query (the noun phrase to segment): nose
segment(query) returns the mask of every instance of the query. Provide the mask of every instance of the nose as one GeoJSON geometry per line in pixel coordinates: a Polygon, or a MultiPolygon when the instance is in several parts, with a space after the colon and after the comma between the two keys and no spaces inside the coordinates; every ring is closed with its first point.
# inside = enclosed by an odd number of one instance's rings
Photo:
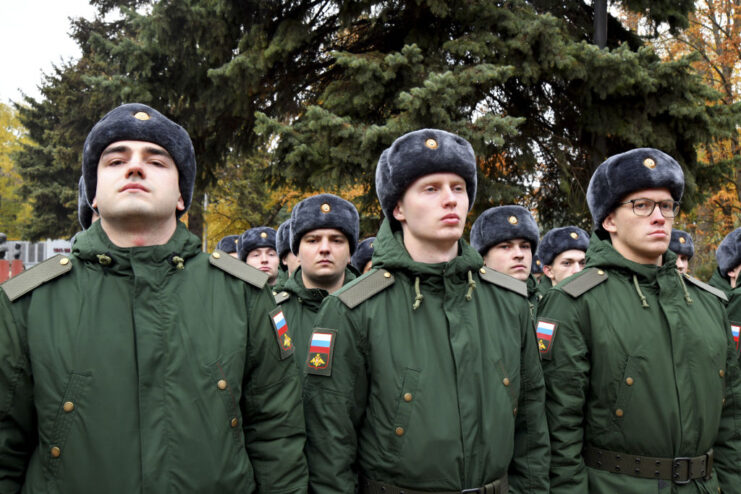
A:
{"type": "Polygon", "coordinates": [[[325,238],[323,238],[320,242],[319,248],[320,252],[329,252],[330,248],[329,240],[325,238]]]}
{"type": "Polygon", "coordinates": [[[144,168],[140,159],[134,159],[127,164],[126,174],[126,178],[131,178],[131,176],[136,175],[140,177],[140,178],[144,178],[144,168]]]}
{"type": "Polygon", "coordinates": [[[524,252],[522,247],[516,244],[513,248],[514,255],[515,259],[520,259],[524,258],[524,252]]]}
{"type": "Polygon", "coordinates": [[[448,185],[444,187],[444,192],[443,201],[444,207],[453,208],[457,206],[457,199],[455,194],[452,188],[448,185]]]}
{"type": "Polygon", "coordinates": [[[666,219],[661,212],[660,207],[661,206],[657,203],[654,208],[654,209],[651,214],[651,223],[654,224],[658,224],[663,225],[666,221],[666,219]]]}

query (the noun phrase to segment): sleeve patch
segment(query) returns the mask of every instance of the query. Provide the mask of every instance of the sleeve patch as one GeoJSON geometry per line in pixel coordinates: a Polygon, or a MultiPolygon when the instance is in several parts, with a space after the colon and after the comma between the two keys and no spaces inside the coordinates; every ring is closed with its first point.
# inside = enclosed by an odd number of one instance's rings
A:
{"type": "Polygon", "coordinates": [[[735,345],[736,351],[738,354],[739,350],[739,344],[741,333],[741,327],[738,323],[732,322],[731,323],[731,332],[735,345]]]}
{"type": "Polygon", "coordinates": [[[336,338],[336,331],[322,329],[316,330],[312,333],[306,365],[306,373],[316,375],[331,376],[333,350],[336,338]]]}
{"type": "Polygon", "coordinates": [[[536,330],[539,351],[542,359],[549,360],[551,359],[551,351],[554,339],[555,339],[557,328],[557,323],[540,319],[538,319],[536,330]]]}
{"type": "Polygon", "coordinates": [[[294,346],[290,336],[287,322],[282,309],[278,308],[270,312],[271,321],[275,331],[276,338],[280,352],[281,359],[285,359],[291,356],[294,352],[294,346]]]}

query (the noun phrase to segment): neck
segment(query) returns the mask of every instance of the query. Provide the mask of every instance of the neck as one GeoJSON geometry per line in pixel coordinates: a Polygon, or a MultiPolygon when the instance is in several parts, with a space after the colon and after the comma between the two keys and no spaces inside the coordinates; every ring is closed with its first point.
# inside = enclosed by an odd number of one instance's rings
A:
{"type": "Polygon", "coordinates": [[[302,269],[301,275],[304,286],[308,289],[319,289],[326,290],[329,294],[333,293],[343,286],[345,277],[344,271],[337,277],[316,279],[311,277],[302,269]]]}
{"type": "Polygon", "coordinates": [[[455,258],[458,254],[458,244],[457,240],[439,243],[423,242],[411,235],[403,235],[404,245],[411,258],[416,262],[428,264],[434,264],[448,262],[455,258]]]}
{"type": "Polygon", "coordinates": [[[132,247],[162,245],[168,242],[174,233],[177,227],[177,220],[173,217],[167,220],[158,222],[150,219],[142,221],[138,219],[129,219],[122,221],[108,221],[102,216],[100,220],[102,228],[112,243],[117,246],[125,248],[132,247]]]}

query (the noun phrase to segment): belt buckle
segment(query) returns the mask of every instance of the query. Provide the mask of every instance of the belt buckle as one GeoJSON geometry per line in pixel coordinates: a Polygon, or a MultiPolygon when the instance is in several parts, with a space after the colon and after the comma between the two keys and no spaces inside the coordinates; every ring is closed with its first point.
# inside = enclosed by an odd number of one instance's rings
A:
{"type": "Polygon", "coordinates": [[[679,485],[685,485],[691,483],[691,460],[694,458],[688,457],[677,457],[672,460],[672,483],[679,485]],[[682,461],[687,463],[687,480],[680,480],[677,478],[679,476],[677,472],[680,467],[682,461]]]}

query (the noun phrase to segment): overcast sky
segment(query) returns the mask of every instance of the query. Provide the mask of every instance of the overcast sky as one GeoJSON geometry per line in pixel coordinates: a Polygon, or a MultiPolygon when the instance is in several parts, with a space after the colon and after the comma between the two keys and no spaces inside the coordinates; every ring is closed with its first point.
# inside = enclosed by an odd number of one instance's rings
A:
{"type": "Polygon", "coordinates": [[[0,101],[7,103],[21,100],[21,91],[36,98],[41,97],[37,87],[42,81],[42,73],[51,73],[52,65],[80,57],[80,52],[76,44],[69,36],[71,28],[69,17],[81,17],[92,18],[96,10],[88,4],[88,0],[0,0],[0,66],[2,70],[0,77],[0,101]]]}

